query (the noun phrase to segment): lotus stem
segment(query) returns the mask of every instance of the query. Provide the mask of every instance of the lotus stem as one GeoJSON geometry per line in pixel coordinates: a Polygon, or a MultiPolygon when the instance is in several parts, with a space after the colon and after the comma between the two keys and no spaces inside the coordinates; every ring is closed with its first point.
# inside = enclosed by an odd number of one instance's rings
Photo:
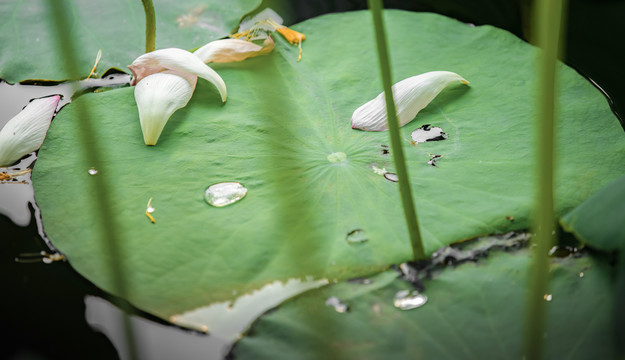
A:
{"type": "MultiPolygon", "coordinates": [[[[98,226],[95,230],[99,232],[105,240],[103,245],[109,258],[108,268],[112,275],[112,284],[114,292],[123,298],[128,293],[126,283],[123,276],[124,272],[123,264],[119,259],[126,258],[121,253],[116,218],[112,211],[110,186],[107,180],[106,162],[103,162],[97,135],[92,126],[90,110],[80,102],[75,102],[70,106],[75,106],[79,116],[80,132],[83,157],[87,164],[98,164],[100,175],[90,178],[91,188],[88,195],[93,197],[93,210],[99,221],[96,222],[98,226]]],[[[66,15],[71,13],[67,1],[47,0],[48,12],[52,14],[53,24],[52,32],[55,36],[60,55],[64,60],[65,73],[72,79],[77,80],[80,75],[76,48],[74,44],[69,20],[66,15]]],[[[128,314],[130,310],[129,305],[125,304],[121,308],[126,312],[122,316],[130,359],[137,359],[134,335],[128,314]]],[[[74,90],[78,90],[78,82],[73,82],[74,90]]]]}
{"type": "Polygon", "coordinates": [[[156,23],[155,16],[155,12],[152,0],[142,0],[142,4],[143,4],[146,22],[146,28],[145,32],[146,36],[145,45],[145,53],[151,52],[155,50],[156,23]]]}
{"type": "Polygon", "coordinates": [[[548,291],[550,262],[548,252],[555,242],[555,225],[553,185],[555,121],[556,111],[555,105],[556,75],[557,58],[559,54],[561,26],[563,15],[563,0],[538,0],[535,4],[535,23],[536,45],[540,47],[540,54],[538,63],[539,89],[537,106],[538,114],[536,128],[537,149],[536,153],[537,171],[536,177],[538,186],[535,203],[536,210],[533,225],[534,239],[533,262],[530,270],[528,298],[526,302],[525,314],[524,359],[541,359],[543,351],[544,336],[546,321],[546,304],[544,296],[548,291]]]}
{"type": "Polygon", "coordinates": [[[372,15],[375,33],[378,54],[387,112],[389,134],[391,142],[391,148],[397,175],[402,204],[410,238],[413,255],[413,260],[418,260],[425,259],[425,253],[419,228],[416,210],[413,200],[409,177],[402,146],[395,104],[392,89],[391,70],[382,15],[382,5],[381,0],[368,0],[368,5],[372,15]]]}

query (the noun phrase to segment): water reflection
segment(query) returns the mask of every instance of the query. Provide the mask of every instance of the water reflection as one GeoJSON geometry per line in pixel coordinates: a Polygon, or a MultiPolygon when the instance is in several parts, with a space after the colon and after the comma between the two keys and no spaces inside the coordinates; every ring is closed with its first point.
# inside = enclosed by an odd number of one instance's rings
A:
{"type": "MultiPolygon", "coordinates": [[[[130,316],[134,331],[136,348],[140,359],[165,360],[181,358],[188,359],[224,359],[234,344],[255,320],[271,309],[276,307],[289,298],[309,290],[329,284],[328,279],[312,280],[291,279],[284,283],[277,281],[266,285],[258,290],[241,296],[232,301],[221,302],[173,316],[169,319],[176,325],[197,330],[196,332],[165,325],[137,316],[130,316]],[[205,331],[208,335],[199,333],[205,331]]],[[[124,335],[121,311],[106,300],[93,296],[86,296],[85,300],[87,321],[92,328],[105,334],[115,346],[122,360],[129,359],[129,348],[124,335]]]]}

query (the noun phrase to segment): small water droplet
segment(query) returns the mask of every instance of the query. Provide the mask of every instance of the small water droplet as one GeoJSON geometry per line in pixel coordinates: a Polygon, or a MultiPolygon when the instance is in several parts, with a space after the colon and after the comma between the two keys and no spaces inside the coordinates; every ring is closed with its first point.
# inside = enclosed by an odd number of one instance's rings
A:
{"type": "Polygon", "coordinates": [[[332,163],[339,163],[344,162],[347,158],[346,154],[342,152],[336,152],[332,153],[327,156],[327,160],[332,163]]]}
{"type": "Polygon", "coordinates": [[[390,181],[394,182],[398,182],[398,176],[394,173],[387,172],[384,174],[384,178],[390,181]]]}
{"type": "Polygon", "coordinates": [[[579,275],[580,278],[584,277],[584,273],[582,272],[580,272],[579,275]]]}
{"type": "Polygon", "coordinates": [[[339,298],[335,296],[332,296],[326,300],[325,305],[334,307],[335,310],[340,313],[344,313],[348,311],[349,307],[345,304],[341,302],[339,298]]]}
{"type": "Polygon", "coordinates": [[[97,174],[98,172],[98,170],[94,168],[92,168],[88,170],[89,175],[93,175],[92,176],[97,174]]]}
{"type": "Polygon", "coordinates": [[[442,128],[438,127],[430,127],[430,124],[425,124],[411,133],[411,137],[414,143],[422,143],[430,141],[439,141],[447,139],[449,136],[447,133],[443,132],[442,128]]]}
{"type": "Polygon", "coordinates": [[[205,192],[205,199],[208,204],[217,207],[223,207],[229,205],[238,201],[247,195],[247,189],[241,184],[237,182],[224,182],[215,184],[208,187],[205,192]]]}
{"type": "Polygon", "coordinates": [[[403,290],[397,293],[393,302],[394,306],[402,310],[409,310],[417,308],[423,306],[427,301],[427,296],[420,294],[417,291],[403,290]]]}
{"type": "Polygon", "coordinates": [[[358,243],[363,243],[369,240],[364,229],[355,229],[348,233],[346,237],[346,241],[351,244],[358,243]]]}
{"type": "Polygon", "coordinates": [[[440,155],[432,154],[430,159],[427,163],[430,165],[435,166],[433,167],[438,167],[437,164],[436,164],[439,159],[443,157],[444,156],[440,155]]]}
{"type": "Polygon", "coordinates": [[[544,296],[544,300],[549,302],[552,301],[552,294],[545,294],[544,296]]]}
{"type": "Polygon", "coordinates": [[[52,263],[53,261],[52,259],[47,257],[43,257],[42,260],[43,263],[48,264],[52,263]]]}

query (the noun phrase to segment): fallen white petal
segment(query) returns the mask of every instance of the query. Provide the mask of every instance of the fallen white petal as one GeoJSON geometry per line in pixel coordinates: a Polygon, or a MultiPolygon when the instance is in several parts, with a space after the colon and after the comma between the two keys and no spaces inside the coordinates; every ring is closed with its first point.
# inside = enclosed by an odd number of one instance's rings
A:
{"type": "Polygon", "coordinates": [[[134,78],[131,85],[139,84],[144,77],[166,70],[164,69],[184,72],[201,77],[214,84],[217,88],[221,96],[222,102],[226,102],[227,93],[226,86],[223,80],[215,71],[205,64],[195,55],[185,50],[173,48],[158,50],[148,53],[142,55],[133,61],[133,63],[127,67],[133,72],[134,78]]]}
{"type": "Polygon", "coordinates": [[[197,77],[179,73],[172,71],[166,71],[147,76],[138,83],[135,88],[135,99],[137,104],[145,145],[156,145],[164,127],[173,113],[187,104],[191,97],[195,88],[197,77]]]}
{"type": "Polygon", "coordinates": [[[14,163],[22,157],[38,149],[42,145],[54,114],[60,98],[59,94],[54,96],[33,100],[18,114],[6,123],[4,127],[0,130],[0,166],[8,166],[14,163]]]}
{"type": "MultiPolygon", "coordinates": [[[[405,79],[392,86],[396,106],[398,121],[400,127],[413,120],[419,111],[427,106],[445,87],[453,82],[458,81],[466,85],[469,82],[456,73],[445,71],[433,71],[405,79]]],[[[383,131],[388,130],[387,123],[387,117],[384,93],[382,92],[377,97],[356,109],[352,116],[352,128],[368,131],[383,131]]]]}
{"type": "Polygon", "coordinates": [[[257,45],[252,42],[239,39],[224,39],[212,41],[198,49],[192,54],[196,56],[206,63],[214,62],[215,63],[226,63],[244,60],[251,57],[267,54],[272,51],[274,47],[274,43],[272,37],[268,36],[263,43],[263,46],[257,45]]]}

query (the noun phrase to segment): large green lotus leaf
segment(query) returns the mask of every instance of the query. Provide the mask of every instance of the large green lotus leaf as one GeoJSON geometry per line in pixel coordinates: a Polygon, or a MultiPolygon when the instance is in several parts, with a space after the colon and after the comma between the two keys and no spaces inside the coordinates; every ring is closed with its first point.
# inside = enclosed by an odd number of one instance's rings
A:
{"type": "MultiPolygon", "coordinates": [[[[302,295],[284,304],[277,310],[262,317],[247,335],[233,349],[237,359],[311,359],[330,358],[353,359],[522,359],[522,347],[525,303],[527,298],[528,268],[531,264],[531,256],[527,250],[514,253],[491,254],[488,259],[460,265],[456,268],[448,268],[424,283],[427,302],[421,307],[409,310],[399,310],[392,302],[399,291],[412,290],[412,284],[400,279],[393,270],[372,278],[370,284],[354,283],[341,283],[302,295]],[[335,297],[350,309],[346,312],[340,313],[325,303],[331,297],[335,297]]],[[[614,358],[613,316],[614,292],[610,278],[614,270],[606,263],[588,256],[552,260],[551,281],[548,295],[545,359],[565,359],[614,358]]]]}
{"type": "Polygon", "coordinates": [[[625,176],[615,180],[600,190],[577,207],[560,219],[560,221],[565,230],[573,233],[582,241],[595,248],[608,251],[625,248],[625,176]]]}
{"type": "MultiPolygon", "coordinates": [[[[141,1],[110,0],[104,1],[84,1],[78,0],[70,2],[72,28],[81,74],[88,76],[100,48],[103,53],[98,69],[103,70],[112,67],[124,69],[137,57],[143,53],[145,48],[145,17],[141,1]]],[[[0,16],[3,20],[0,30],[0,43],[2,47],[0,54],[0,78],[12,82],[28,79],[61,79],[67,77],[60,72],[63,67],[63,58],[56,48],[52,18],[47,11],[46,0],[31,0],[27,1],[0,1],[0,16]]],[[[261,0],[207,0],[199,1],[155,0],[154,4],[156,16],[156,48],[176,47],[187,49],[201,46],[213,39],[227,35],[235,28],[243,15],[253,10],[260,4],[261,0]]]]}
{"type": "MultiPolygon", "coordinates": [[[[228,86],[228,101],[223,106],[214,87],[201,79],[189,106],[173,114],[156,147],[144,146],[132,87],[82,96],[58,115],[51,127],[32,176],[47,234],[78,271],[103,289],[113,290],[107,252],[97,226],[96,206],[90,188],[88,169],[95,166],[113,187],[111,198],[125,255],[115,260],[126,272],[130,300],[139,307],[165,317],[232,297],[275,280],[306,277],[342,279],[373,272],[412,257],[397,185],[374,172],[371,165],[393,171],[392,161],[380,145],[388,145],[388,134],[351,130],[350,116],[356,108],[379,93],[380,85],[369,12],[357,12],[322,16],[300,24],[294,28],[306,34],[302,62],[296,62],[298,49],[278,37],[274,53],[233,64],[214,66],[228,86]],[[81,157],[76,103],[89,107],[103,156],[102,164],[86,163],[81,157]],[[217,209],[204,202],[203,193],[209,185],[226,181],[239,181],[250,190],[241,202],[217,209]],[[345,236],[356,229],[363,229],[368,242],[349,245],[345,236]],[[152,224],[144,213],[151,197],[156,223],[152,224]],[[330,156],[341,151],[347,157],[330,156]]],[[[479,235],[527,227],[533,196],[533,105],[535,49],[508,33],[488,26],[474,28],[440,15],[392,11],[386,12],[395,80],[432,70],[453,70],[471,81],[471,88],[459,84],[443,91],[414,121],[401,130],[427,254],[453,242],[479,235]],[[424,124],[440,126],[449,133],[449,140],[411,145],[410,132],[424,124]],[[436,168],[427,164],[431,154],[443,155],[436,168]]],[[[557,215],[568,211],[607,182],[625,172],[625,137],[602,94],[573,70],[560,65],[562,115],[558,125],[558,153],[556,175],[557,215]]]]}

